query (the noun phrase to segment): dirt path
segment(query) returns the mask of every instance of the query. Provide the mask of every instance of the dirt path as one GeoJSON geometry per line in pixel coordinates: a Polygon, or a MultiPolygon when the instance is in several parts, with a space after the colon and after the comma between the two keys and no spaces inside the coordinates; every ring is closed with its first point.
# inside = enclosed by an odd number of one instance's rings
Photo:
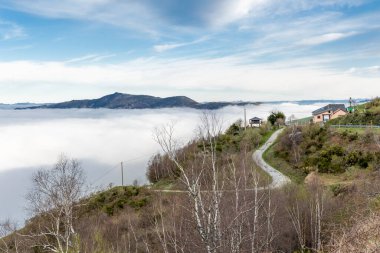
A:
{"type": "Polygon", "coordinates": [[[256,150],[253,154],[253,159],[254,161],[259,167],[270,175],[272,179],[272,183],[268,186],[272,189],[276,188],[280,188],[287,184],[291,182],[289,178],[268,164],[264,161],[263,156],[264,152],[273,144],[279,135],[283,130],[284,129],[280,129],[275,132],[272,135],[263,146],[256,150]]]}
{"type": "MultiPolygon", "coordinates": [[[[259,190],[268,189],[268,187],[271,189],[280,188],[292,181],[286,176],[266,163],[263,158],[263,154],[274,142],[277,138],[279,134],[284,130],[280,129],[275,132],[272,135],[263,146],[256,150],[253,154],[253,160],[259,167],[270,175],[272,179],[271,185],[264,187],[259,187],[259,190]]],[[[153,192],[172,193],[189,193],[185,190],[157,189],[152,189],[153,192]]],[[[242,189],[241,191],[253,191],[256,189],[242,189]]],[[[221,190],[224,192],[233,192],[236,190],[221,190]]],[[[200,191],[203,192],[210,192],[208,191],[200,191]]]]}

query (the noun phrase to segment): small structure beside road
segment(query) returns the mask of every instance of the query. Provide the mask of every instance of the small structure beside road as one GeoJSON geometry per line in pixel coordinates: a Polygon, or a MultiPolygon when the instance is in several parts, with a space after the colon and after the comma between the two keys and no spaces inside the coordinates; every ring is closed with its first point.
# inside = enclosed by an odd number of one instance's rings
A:
{"type": "Polygon", "coordinates": [[[252,117],[254,118],[249,119],[249,123],[251,127],[260,127],[263,121],[262,119],[257,117],[252,117]]]}

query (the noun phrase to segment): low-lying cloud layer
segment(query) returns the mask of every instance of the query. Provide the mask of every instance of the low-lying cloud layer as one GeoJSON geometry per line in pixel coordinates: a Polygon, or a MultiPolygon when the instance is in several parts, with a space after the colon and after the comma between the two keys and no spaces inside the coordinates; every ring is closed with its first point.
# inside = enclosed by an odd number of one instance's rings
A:
{"type": "MultiPolygon", "coordinates": [[[[199,123],[199,119],[202,112],[191,109],[130,110],[91,110],[82,109],[74,110],[0,110],[0,139],[2,144],[0,148],[0,203],[9,203],[0,207],[0,218],[13,217],[20,221],[25,217],[26,213],[24,209],[24,197],[30,186],[31,173],[39,168],[47,168],[53,164],[61,153],[80,160],[87,175],[87,181],[90,187],[105,186],[111,183],[120,185],[120,162],[124,161],[125,171],[125,182],[130,184],[136,179],[141,183],[146,183],[146,165],[151,156],[161,150],[153,138],[153,132],[155,127],[173,122],[175,123],[176,136],[181,143],[185,143],[195,134],[194,130],[199,123]]],[[[269,104],[247,107],[247,117],[257,116],[265,118],[271,110],[282,110],[289,116],[293,113],[297,118],[307,116],[320,105],[299,105],[288,103],[275,105],[269,104]]],[[[216,112],[223,120],[225,127],[243,116],[243,107],[227,107],[216,112]]]]}

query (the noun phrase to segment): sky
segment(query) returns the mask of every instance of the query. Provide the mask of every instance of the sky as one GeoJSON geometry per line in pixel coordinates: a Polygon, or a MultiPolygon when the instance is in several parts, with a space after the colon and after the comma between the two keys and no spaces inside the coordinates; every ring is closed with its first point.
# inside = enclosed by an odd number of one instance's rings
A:
{"type": "Polygon", "coordinates": [[[161,96],[186,95],[198,101],[235,101],[239,100],[260,101],[312,99],[328,99],[369,98],[380,95],[380,0],[151,0],[0,0],[0,103],[33,102],[59,102],[73,99],[94,98],[115,92],[161,96]]]}

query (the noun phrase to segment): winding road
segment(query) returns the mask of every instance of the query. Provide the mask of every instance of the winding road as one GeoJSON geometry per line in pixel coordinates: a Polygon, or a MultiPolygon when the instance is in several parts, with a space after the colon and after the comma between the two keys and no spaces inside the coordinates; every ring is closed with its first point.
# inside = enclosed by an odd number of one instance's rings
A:
{"type": "Polygon", "coordinates": [[[273,144],[279,135],[284,129],[285,128],[283,128],[274,132],[264,145],[262,146],[253,153],[253,159],[256,164],[263,170],[269,174],[271,176],[272,180],[271,184],[269,186],[270,189],[280,188],[287,184],[291,182],[291,180],[286,176],[274,168],[264,161],[263,156],[264,152],[273,144]]]}
{"type": "MultiPolygon", "coordinates": [[[[271,176],[272,180],[271,185],[264,187],[259,187],[259,190],[268,189],[268,188],[273,189],[280,188],[291,182],[289,178],[268,164],[264,161],[263,156],[264,152],[274,143],[279,135],[284,129],[279,129],[272,134],[270,138],[266,141],[264,145],[262,146],[253,153],[253,161],[263,170],[271,176]]],[[[156,189],[151,191],[157,192],[170,193],[188,193],[188,191],[183,190],[161,189],[160,190],[156,189]]],[[[256,189],[244,189],[244,191],[253,191],[256,189]]],[[[234,191],[236,190],[223,190],[225,192],[234,191]]],[[[205,190],[200,192],[209,192],[205,190]]]]}

